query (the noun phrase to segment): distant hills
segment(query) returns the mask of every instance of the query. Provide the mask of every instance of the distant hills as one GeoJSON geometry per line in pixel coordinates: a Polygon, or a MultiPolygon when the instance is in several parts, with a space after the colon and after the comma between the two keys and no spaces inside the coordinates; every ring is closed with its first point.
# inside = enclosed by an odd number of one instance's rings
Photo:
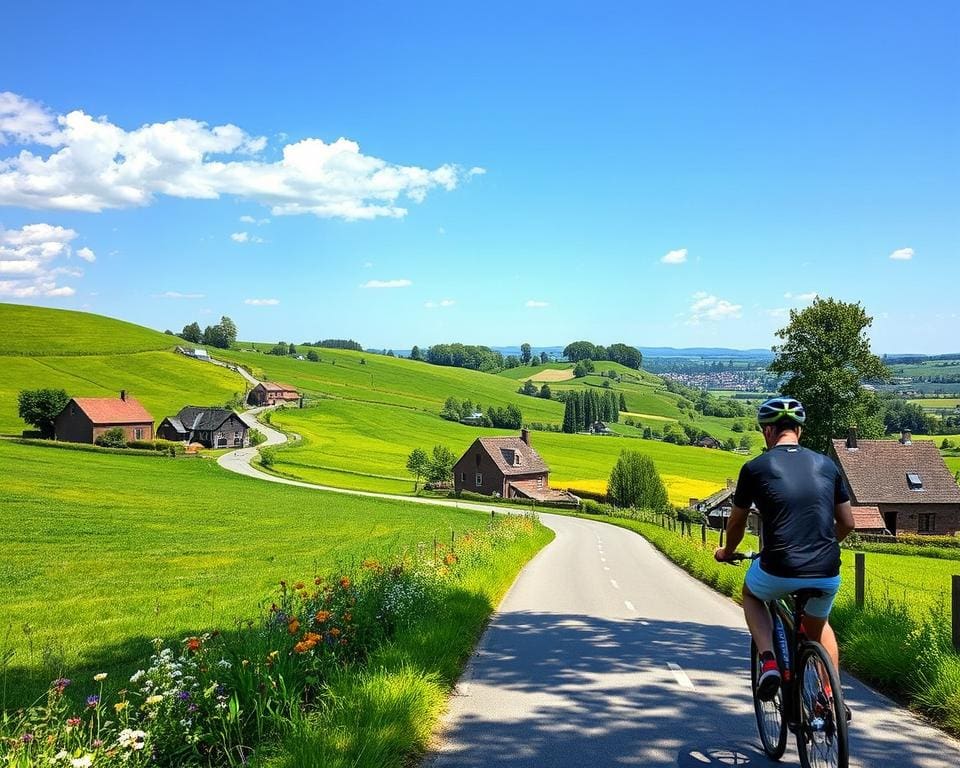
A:
{"type": "MultiPolygon", "coordinates": [[[[773,355],[769,349],[751,349],[743,350],[719,347],[697,347],[685,348],[663,347],[646,347],[637,347],[645,358],[675,357],[680,358],[738,359],[765,360],[773,360],[773,355]]],[[[559,358],[563,356],[564,346],[532,346],[532,352],[538,355],[544,351],[552,357],[559,358]]],[[[520,356],[520,350],[519,346],[493,346],[492,349],[506,355],[520,356]]],[[[410,355],[410,350],[394,350],[395,355],[406,356],[410,355]]]]}

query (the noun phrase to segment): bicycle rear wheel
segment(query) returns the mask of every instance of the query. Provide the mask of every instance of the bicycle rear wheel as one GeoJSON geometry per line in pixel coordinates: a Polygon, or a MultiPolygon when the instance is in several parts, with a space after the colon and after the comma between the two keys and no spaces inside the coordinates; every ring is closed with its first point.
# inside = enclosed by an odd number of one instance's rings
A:
{"type": "Polygon", "coordinates": [[[808,641],[803,643],[799,651],[798,678],[796,683],[799,723],[796,734],[797,745],[801,763],[806,768],[848,768],[848,731],[842,690],[838,674],[823,646],[816,642],[808,641]]]}
{"type": "Polygon", "coordinates": [[[757,685],[761,667],[760,657],[755,643],[751,642],[751,679],[755,712],[761,741],[765,753],[773,760],[779,760],[785,752],[787,737],[787,728],[783,705],[783,696],[782,689],[778,691],[774,698],[769,701],[764,701],[759,698],[757,691],[757,685]]]}

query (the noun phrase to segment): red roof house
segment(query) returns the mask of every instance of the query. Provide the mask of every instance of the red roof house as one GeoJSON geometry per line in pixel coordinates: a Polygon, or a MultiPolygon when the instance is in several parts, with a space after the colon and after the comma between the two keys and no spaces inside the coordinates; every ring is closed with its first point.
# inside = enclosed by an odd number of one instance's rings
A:
{"type": "Polygon", "coordinates": [[[152,415],[135,399],[128,396],[123,389],[118,398],[72,398],[57,417],[55,421],[55,439],[62,441],[84,443],[93,443],[100,434],[115,427],[123,428],[127,440],[152,440],[154,436],[154,423],[152,415]]]}
{"type": "Polygon", "coordinates": [[[248,396],[248,402],[252,405],[264,406],[282,403],[299,401],[301,396],[298,390],[292,386],[276,382],[261,382],[252,389],[248,396]]]}

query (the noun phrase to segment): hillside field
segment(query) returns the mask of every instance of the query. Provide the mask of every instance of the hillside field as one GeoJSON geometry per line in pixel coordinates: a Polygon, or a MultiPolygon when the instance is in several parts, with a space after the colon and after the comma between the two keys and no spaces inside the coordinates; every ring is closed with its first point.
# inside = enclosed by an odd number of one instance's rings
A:
{"type": "Polygon", "coordinates": [[[70,396],[116,397],[123,388],[144,404],[157,423],[186,405],[219,405],[244,392],[246,384],[239,375],[222,367],[194,360],[170,351],[177,340],[167,335],[114,319],[83,313],[6,304],[0,304],[0,325],[4,330],[0,343],[0,418],[0,434],[17,435],[30,427],[20,420],[17,411],[17,393],[23,389],[64,388],[70,396]]]}
{"type": "Polygon", "coordinates": [[[178,638],[208,629],[231,627],[235,619],[253,615],[281,579],[306,579],[335,568],[341,562],[388,555],[433,539],[482,526],[486,516],[477,512],[323,493],[229,474],[207,459],[120,456],[23,445],[0,441],[0,460],[8,469],[0,490],[0,576],[5,588],[0,608],[0,658],[7,647],[15,650],[7,680],[8,695],[22,705],[44,690],[48,682],[63,671],[131,673],[128,665],[149,655],[150,639],[157,636],[178,638]]]}

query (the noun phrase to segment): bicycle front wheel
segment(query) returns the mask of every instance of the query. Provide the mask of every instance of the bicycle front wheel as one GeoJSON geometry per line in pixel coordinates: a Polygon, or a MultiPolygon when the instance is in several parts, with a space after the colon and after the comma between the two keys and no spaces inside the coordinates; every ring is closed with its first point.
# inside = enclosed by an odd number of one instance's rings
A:
{"type": "Polygon", "coordinates": [[[796,737],[801,764],[806,768],[848,768],[848,731],[842,690],[838,674],[823,646],[816,642],[808,641],[802,644],[799,654],[797,688],[799,720],[796,737]]]}
{"type": "Polygon", "coordinates": [[[786,719],[784,714],[782,689],[776,693],[775,697],[769,701],[764,701],[759,698],[757,691],[757,686],[761,668],[759,653],[755,644],[751,641],[751,679],[755,712],[761,741],[765,753],[773,760],[779,760],[785,752],[787,737],[786,719]]]}

